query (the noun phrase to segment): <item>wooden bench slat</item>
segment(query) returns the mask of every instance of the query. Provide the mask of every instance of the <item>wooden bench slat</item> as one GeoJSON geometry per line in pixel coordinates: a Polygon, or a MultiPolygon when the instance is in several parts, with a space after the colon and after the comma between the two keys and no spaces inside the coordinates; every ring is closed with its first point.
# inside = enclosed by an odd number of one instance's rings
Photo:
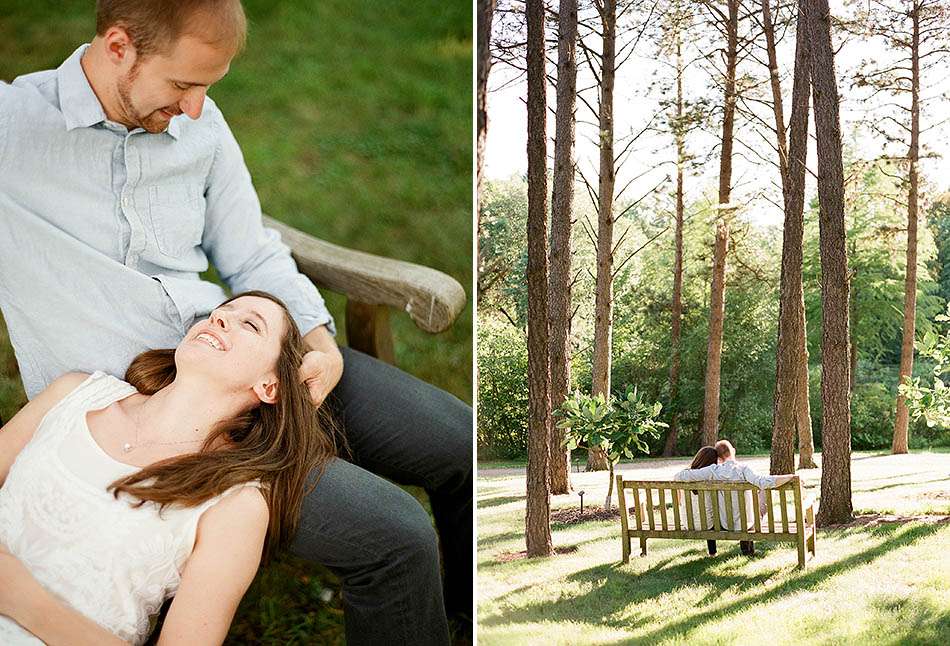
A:
{"type": "Polygon", "coordinates": [[[635,507],[635,524],[637,530],[642,530],[641,507],[640,503],[639,488],[634,486],[632,489],[633,490],[635,507]]]}
{"type": "Polygon", "coordinates": [[[713,522],[713,527],[717,530],[723,530],[720,519],[719,500],[719,496],[717,492],[713,492],[709,494],[712,502],[713,522]]]}
{"type": "Polygon", "coordinates": [[[775,533],[774,517],[773,502],[771,489],[766,489],[765,491],[767,507],[768,527],[770,533],[775,533]]]}
{"type": "Polygon", "coordinates": [[[692,506],[693,498],[691,493],[687,492],[684,496],[686,512],[687,530],[692,531],[696,530],[697,528],[694,522],[693,511],[692,506]]]}
{"type": "Polygon", "coordinates": [[[753,504],[754,531],[757,533],[761,533],[762,530],[761,525],[761,518],[759,500],[757,491],[754,491],[752,496],[753,504]]]}
{"type": "Polygon", "coordinates": [[[676,530],[682,529],[681,525],[680,502],[681,496],[679,490],[671,489],[671,493],[673,509],[674,522],[674,526],[676,530]]]}
{"type": "Polygon", "coordinates": [[[733,503],[732,492],[725,492],[723,497],[726,511],[726,526],[722,529],[733,531],[741,531],[745,528],[733,527],[734,523],[733,503]]]}
{"type": "Polygon", "coordinates": [[[661,518],[661,524],[663,531],[669,530],[668,523],[665,493],[665,489],[661,488],[658,490],[659,506],[661,518]]]}
{"type": "Polygon", "coordinates": [[[744,531],[748,530],[748,520],[746,500],[745,492],[738,492],[738,503],[741,528],[736,528],[744,531]]]}
{"type": "Polygon", "coordinates": [[[788,533],[789,531],[789,523],[787,505],[786,491],[783,489],[779,490],[780,497],[783,532],[788,533]]]}
{"type": "Polygon", "coordinates": [[[655,524],[653,504],[652,497],[652,489],[649,487],[645,487],[645,492],[647,509],[648,523],[651,530],[655,530],[655,524]]]}

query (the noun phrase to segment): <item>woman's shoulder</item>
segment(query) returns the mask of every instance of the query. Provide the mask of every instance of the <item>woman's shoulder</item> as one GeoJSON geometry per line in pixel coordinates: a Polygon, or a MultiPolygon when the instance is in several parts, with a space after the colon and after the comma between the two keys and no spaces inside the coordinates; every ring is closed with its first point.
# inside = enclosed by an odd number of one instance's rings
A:
{"type": "Polygon", "coordinates": [[[256,483],[248,483],[241,485],[237,485],[224,493],[203,513],[199,522],[199,527],[222,524],[229,526],[239,524],[246,528],[261,526],[266,528],[269,518],[269,508],[262,492],[256,483]]]}

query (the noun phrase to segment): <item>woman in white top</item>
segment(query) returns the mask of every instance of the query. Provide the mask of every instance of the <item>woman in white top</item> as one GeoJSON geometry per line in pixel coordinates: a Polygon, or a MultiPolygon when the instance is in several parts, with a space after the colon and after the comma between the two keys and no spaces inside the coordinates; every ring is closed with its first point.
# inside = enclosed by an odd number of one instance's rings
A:
{"type": "Polygon", "coordinates": [[[151,620],[166,598],[175,596],[159,636],[159,644],[221,644],[241,598],[254,577],[260,562],[293,535],[311,469],[320,471],[335,453],[332,435],[324,429],[298,371],[305,348],[299,331],[282,302],[264,292],[247,292],[228,300],[191,328],[176,349],[146,351],[132,362],[123,381],[101,372],[64,374],[26,405],[0,431],[0,644],[141,644],[148,636],[151,620]]]}

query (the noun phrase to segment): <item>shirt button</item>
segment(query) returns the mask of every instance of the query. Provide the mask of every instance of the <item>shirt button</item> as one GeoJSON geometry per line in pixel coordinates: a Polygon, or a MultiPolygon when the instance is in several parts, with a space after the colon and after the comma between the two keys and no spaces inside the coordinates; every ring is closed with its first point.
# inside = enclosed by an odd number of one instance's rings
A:
{"type": "Polygon", "coordinates": [[[130,198],[126,196],[127,197],[123,197],[121,201],[122,205],[126,207],[130,206],[131,202],[130,198]]]}

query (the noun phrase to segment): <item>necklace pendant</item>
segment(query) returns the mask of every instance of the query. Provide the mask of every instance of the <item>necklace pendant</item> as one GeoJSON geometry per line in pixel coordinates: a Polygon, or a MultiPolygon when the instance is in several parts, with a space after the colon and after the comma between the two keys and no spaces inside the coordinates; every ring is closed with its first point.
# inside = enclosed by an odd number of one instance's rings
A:
{"type": "Polygon", "coordinates": [[[126,453],[130,452],[133,448],[133,445],[127,442],[123,446],[123,451],[126,453]]]}

